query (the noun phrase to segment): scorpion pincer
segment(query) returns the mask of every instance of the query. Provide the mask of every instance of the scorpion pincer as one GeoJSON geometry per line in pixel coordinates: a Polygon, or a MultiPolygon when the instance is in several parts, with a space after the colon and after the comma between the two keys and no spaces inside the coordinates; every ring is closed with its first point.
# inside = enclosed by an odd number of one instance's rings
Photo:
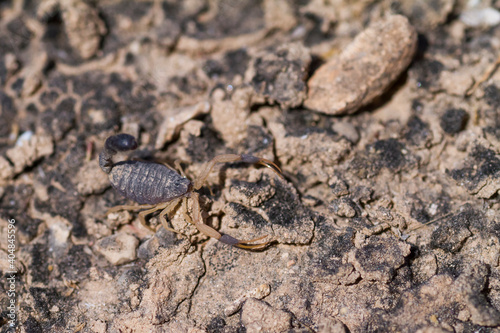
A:
{"type": "Polygon", "coordinates": [[[245,154],[225,154],[216,156],[203,167],[201,173],[193,182],[163,164],[131,160],[115,163],[113,161],[113,156],[119,152],[131,151],[137,148],[137,140],[130,134],[119,134],[107,138],[103,150],[99,156],[99,164],[102,170],[108,174],[112,187],[125,197],[139,203],[139,206],[131,205],[116,206],[110,209],[108,213],[124,210],[135,210],[146,209],[139,213],[139,218],[142,224],[148,228],[145,218],[148,214],[161,210],[159,217],[163,227],[168,230],[172,230],[168,225],[165,216],[174,211],[177,206],[182,202],[183,215],[188,222],[193,224],[201,233],[227,244],[241,248],[250,249],[264,249],[270,242],[251,244],[268,236],[267,235],[247,241],[242,241],[214,229],[203,222],[199,200],[199,195],[196,191],[202,187],[213,167],[218,163],[236,162],[240,161],[253,164],[261,164],[270,168],[283,178],[281,171],[278,166],[269,160],[245,154]],[[192,218],[188,214],[188,199],[192,200],[192,218]]]}

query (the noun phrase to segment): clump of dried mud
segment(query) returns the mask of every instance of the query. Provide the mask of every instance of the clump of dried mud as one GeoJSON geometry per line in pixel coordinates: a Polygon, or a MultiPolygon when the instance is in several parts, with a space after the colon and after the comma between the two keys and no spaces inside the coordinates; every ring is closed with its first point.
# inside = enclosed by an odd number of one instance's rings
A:
{"type": "MultiPolygon", "coordinates": [[[[0,6],[0,180],[1,332],[10,332],[9,302],[7,221],[16,220],[16,323],[20,332],[368,332],[380,331],[425,332],[497,331],[500,324],[500,87],[500,71],[496,70],[500,39],[497,23],[472,24],[475,11],[464,1],[287,1],[281,0],[148,2],[63,0],[1,2],[0,6]],[[188,178],[196,178],[205,162],[222,153],[246,153],[273,160],[282,168],[285,180],[268,170],[240,164],[225,165],[212,172],[201,194],[205,221],[216,229],[243,240],[266,235],[274,241],[266,250],[253,252],[227,246],[198,232],[179,211],[168,219],[176,234],[159,227],[154,234],[142,226],[135,212],[106,213],[108,208],[128,202],[113,190],[96,160],[106,138],[121,131],[137,136],[141,147],[129,157],[181,166],[188,178]]],[[[148,220],[153,227],[161,224],[155,214],[148,220]]]]}

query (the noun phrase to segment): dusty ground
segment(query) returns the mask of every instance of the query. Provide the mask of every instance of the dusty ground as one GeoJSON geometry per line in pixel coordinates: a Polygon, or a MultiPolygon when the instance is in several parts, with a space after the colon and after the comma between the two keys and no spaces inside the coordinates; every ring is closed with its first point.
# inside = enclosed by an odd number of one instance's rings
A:
{"type": "Polygon", "coordinates": [[[17,302],[16,321],[19,332],[144,332],[498,332],[500,325],[500,73],[495,67],[500,48],[500,27],[485,18],[477,24],[473,11],[500,4],[486,0],[472,10],[464,0],[369,1],[201,0],[156,2],[136,1],[0,1],[0,186],[1,332],[10,332],[8,305],[12,298],[17,302]],[[178,214],[169,220],[179,235],[159,228],[155,235],[142,227],[133,211],[105,215],[109,207],[128,202],[116,194],[96,162],[106,137],[122,131],[138,136],[140,148],[130,157],[169,163],[180,160],[187,177],[195,178],[204,162],[221,153],[248,153],[274,160],[283,168],[284,181],[267,169],[235,164],[216,169],[201,192],[207,223],[242,240],[269,234],[275,242],[264,251],[254,252],[230,247],[201,235],[178,214]],[[8,266],[8,220],[15,220],[17,249],[14,267],[8,266]],[[8,296],[11,268],[17,269],[14,298],[8,296]]]}

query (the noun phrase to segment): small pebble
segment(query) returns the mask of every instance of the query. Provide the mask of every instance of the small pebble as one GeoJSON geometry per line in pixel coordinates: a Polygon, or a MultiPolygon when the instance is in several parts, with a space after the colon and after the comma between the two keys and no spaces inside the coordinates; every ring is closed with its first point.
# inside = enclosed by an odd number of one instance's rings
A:
{"type": "Polygon", "coordinates": [[[355,126],[347,122],[337,122],[332,125],[332,129],[340,135],[343,136],[352,143],[355,144],[359,141],[359,134],[355,126]]]}
{"type": "Polygon", "coordinates": [[[136,259],[136,249],[139,243],[139,241],[134,236],[123,233],[119,233],[100,239],[96,244],[96,250],[106,258],[111,264],[116,265],[124,264],[132,261],[136,259]]]}
{"type": "Polygon", "coordinates": [[[469,27],[492,27],[498,25],[500,22],[500,12],[494,8],[488,7],[486,8],[473,8],[465,11],[461,13],[459,18],[461,22],[462,22],[469,27]]]}
{"type": "Polygon", "coordinates": [[[308,83],[309,90],[307,99],[304,104],[309,109],[333,115],[351,114],[368,104],[383,93],[407,67],[413,58],[416,49],[417,39],[417,33],[404,16],[394,15],[369,27],[357,36],[338,57],[332,59],[318,69],[311,78],[308,83]]]}
{"type": "Polygon", "coordinates": [[[270,286],[267,284],[261,284],[256,288],[250,291],[246,292],[223,311],[226,316],[231,316],[241,309],[242,306],[245,301],[250,298],[258,299],[262,299],[270,294],[271,290],[270,286]]]}
{"type": "Polygon", "coordinates": [[[448,109],[442,116],[440,120],[440,125],[443,130],[448,134],[454,134],[458,133],[463,130],[467,122],[468,118],[468,114],[465,110],[461,109],[448,109]]]}
{"type": "Polygon", "coordinates": [[[16,146],[18,147],[23,146],[24,143],[29,141],[32,137],[33,136],[33,132],[31,131],[27,131],[18,137],[18,138],[16,142],[16,146]]]}
{"type": "Polygon", "coordinates": [[[354,204],[350,199],[346,198],[339,198],[341,199],[337,199],[332,202],[331,207],[336,215],[340,217],[347,217],[351,218],[355,216],[357,211],[353,208],[354,204]]]}

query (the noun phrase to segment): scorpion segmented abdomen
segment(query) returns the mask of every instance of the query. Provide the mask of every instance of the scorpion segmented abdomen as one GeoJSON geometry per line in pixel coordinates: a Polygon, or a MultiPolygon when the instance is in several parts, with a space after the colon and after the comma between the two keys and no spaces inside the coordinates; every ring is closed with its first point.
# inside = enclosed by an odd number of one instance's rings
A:
{"type": "Polygon", "coordinates": [[[184,195],[190,191],[191,184],[190,180],[182,177],[176,172],[161,164],[136,161],[126,161],[115,164],[109,176],[110,181],[112,185],[120,194],[141,204],[156,204],[169,201],[180,196],[184,195]]]}

